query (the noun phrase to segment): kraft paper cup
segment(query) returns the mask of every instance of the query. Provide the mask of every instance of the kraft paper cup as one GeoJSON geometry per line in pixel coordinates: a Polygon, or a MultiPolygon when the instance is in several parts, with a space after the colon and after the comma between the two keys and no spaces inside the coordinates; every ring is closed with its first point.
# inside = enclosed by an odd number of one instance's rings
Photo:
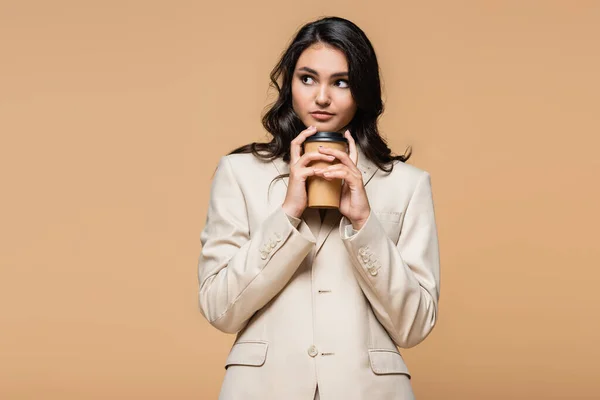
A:
{"type": "MultiPolygon", "coordinates": [[[[342,183],[342,179],[333,179],[329,181],[319,176],[310,176],[307,180],[307,185],[308,207],[324,209],[335,209],[339,208],[341,196],[342,183]]],[[[335,132],[317,132],[307,138],[303,144],[304,152],[318,152],[319,146],[331,148],[346,152],[348,151],[348,141],[341,133],[335,132]]],[[[340,160],[336,158],[331,162],[320,160],[313,161],[307,165],[310,167],[323,168],[340,163],[340,160]]]]}

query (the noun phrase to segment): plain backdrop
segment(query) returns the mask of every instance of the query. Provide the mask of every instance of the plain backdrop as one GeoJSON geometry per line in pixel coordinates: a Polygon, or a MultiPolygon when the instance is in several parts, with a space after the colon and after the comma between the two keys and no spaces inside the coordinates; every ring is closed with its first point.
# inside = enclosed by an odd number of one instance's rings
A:
{"type": "Polygon", "coordinates": [[[439,322],[431,335],[419,346],[404,351],[417,399],[596,399],[600,397],[600,315],[599,282],[600,166],[600,1],[387,1],[219,2],[197,1],[4,1],[0,10],[0,399],[216,399],[224,373],[224,362],[234,337],[217,331],[202,318],[197,307],[197,264],[212,175],[219,158],[237,146],[268,139],[259,119],[274,97],[267,75],[299,27],[321,16],[336,15],[355,21],[370,37],[380,62],[386,108],[380,128],[396,155],[413,146],[411,164],[431,173],[439,232],[442,266],[439,322]]]}

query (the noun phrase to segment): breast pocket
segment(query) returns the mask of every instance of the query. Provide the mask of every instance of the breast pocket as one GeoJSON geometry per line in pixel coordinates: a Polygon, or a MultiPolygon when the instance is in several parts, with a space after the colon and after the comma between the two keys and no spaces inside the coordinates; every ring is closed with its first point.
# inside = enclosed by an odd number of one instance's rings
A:
{"type": "Polygon", "coordinates": [[[389,238],[397,245],[401,229],[402,221],[402,217],[404,215],[400,212],[372,210],[389,238]]]}

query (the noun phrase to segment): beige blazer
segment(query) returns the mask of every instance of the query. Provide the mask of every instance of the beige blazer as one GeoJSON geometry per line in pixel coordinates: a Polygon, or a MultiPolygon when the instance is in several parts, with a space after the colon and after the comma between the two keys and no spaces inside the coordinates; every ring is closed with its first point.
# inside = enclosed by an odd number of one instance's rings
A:
{"type": "Polygon", "coordinates": [[[353,230],[350,221],[336,210],[328,210],[321,225],[318,209],[307,208],[300,220],[286,215],[281,206],[285,198],[288,178],[275,181],[269,191],[269,183],[278,174],[289,173],[289,166],[280,158],[270,162],[262,162],[250,154],[235,154],[220,158],[212,184],[206,224],[201,233],[202,248],[198,266],[200,312],[213,326],[224,332],[238,334],[224,365],[226,369],[219,400],[312,400],[317,383],[321,400],[413,399],[409,371],[398,349],[415,346],[426,338],[436,324],[440,286],[440,271],[438,241],[429,173],[399,161],[389,175],[379,169],[359,150],[358,163],[372,211],[364,226],[357,232],[353,230]]]}

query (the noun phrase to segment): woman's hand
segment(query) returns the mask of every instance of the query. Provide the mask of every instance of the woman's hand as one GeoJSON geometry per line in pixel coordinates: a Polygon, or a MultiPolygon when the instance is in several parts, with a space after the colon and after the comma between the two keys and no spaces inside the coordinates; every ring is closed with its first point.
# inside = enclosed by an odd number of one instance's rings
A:
{"type": "Polygon", "coordinates": [[[286,196],[282,206],[285,212],[292,217],[300,218],[307,205],[307,198],[306,181],[309,176],[313,176],[317,170],[312,167],[306,167],[311,161],[321,160],[330,162],[335,159],[335,155],[328,155],[315,152],[311,152],[301,155],[302,149],[302,143],[310,136],[317,132],[316,128],[312,126],[301,132],[291,143],[290,148],[290,173],[286,196]]]}
{"type": "Polygon", "coordinates": [[[349,153],[334,149],[323,147],[319,148],[319,152],[325,155],[333,155],[342,162],[335,164],[316,172],[316,175],[328,180],[337,179],[344,179],[342,190],[339,211],[349,219],[356,230],[360,230],[370,215],[370,206],[364,186],[361,172],[356,166],[358,155],[355,142],[348,130],[343,135],[348,139],[349,147],[349,153]]]}

